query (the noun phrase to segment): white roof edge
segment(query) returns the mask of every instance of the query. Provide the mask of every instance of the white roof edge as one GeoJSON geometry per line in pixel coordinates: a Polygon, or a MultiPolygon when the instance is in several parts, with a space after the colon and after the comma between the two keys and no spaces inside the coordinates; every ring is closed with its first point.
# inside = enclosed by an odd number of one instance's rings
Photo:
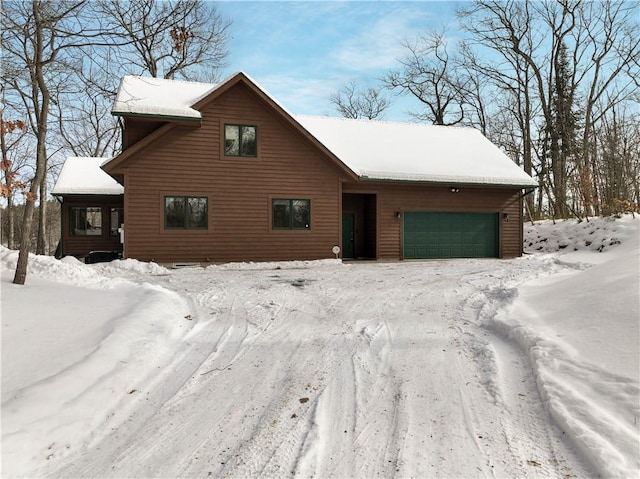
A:
{"type": "Polygon", "coordinates": [[[470,176],[415,174],[407,175],[400,173],[393,173],[369,171],[361,170],[359,176],[362,181],[392,181],[422,183],[437,183],[450,185],[489,186],[516,187],[525,188],[537,187],[538,183],[533,179],[520,181],[513,178],[477,176],[470,176]]]}

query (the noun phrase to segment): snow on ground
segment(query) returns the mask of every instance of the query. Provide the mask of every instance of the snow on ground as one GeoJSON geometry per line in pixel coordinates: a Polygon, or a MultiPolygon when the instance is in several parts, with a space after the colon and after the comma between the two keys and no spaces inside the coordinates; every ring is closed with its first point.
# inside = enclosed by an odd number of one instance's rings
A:
{"type": "Polygon", "coordinates": [[[624,218],[526,225],[526,256],[512,260],[460,260],[386,263],[344,263],[337,261],[237,264],[175,270],[130,260],[86,266],[71,258],[31,257],[26,287],[11,284],[17,253],[2,248],[2,477],[266,477],[637,477],[640,472],[639,218],[624,218]]]}

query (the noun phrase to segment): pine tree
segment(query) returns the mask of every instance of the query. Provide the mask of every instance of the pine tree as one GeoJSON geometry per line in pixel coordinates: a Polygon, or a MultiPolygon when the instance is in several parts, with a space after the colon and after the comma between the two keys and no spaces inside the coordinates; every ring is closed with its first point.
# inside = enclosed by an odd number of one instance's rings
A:
{"type": "Polygon", "coordinates": [[[555,73],[552,91],[552,108],[551,123],[548,127],[549,131],[551,166],[553,176],[554,210],[554,217],[566,217],[568,212],[568,200],[567,195],[569,170],[573,156],[577,153],[578,117],[574,110],[575,104],[575,87],[573,83],[573,73],[568,57],[566,45],[562,43],[559,47],[555,62],[555,73]]]}

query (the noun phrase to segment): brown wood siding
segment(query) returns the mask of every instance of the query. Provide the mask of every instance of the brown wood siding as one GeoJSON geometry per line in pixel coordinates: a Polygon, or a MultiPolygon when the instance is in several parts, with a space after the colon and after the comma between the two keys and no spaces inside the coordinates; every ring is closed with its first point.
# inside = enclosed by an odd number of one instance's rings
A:
{"type": "Polygon", "coordinates": [[[124,121],[125,125],[123,137],[123,145],[122,147],[123,151],[148,135],[163,125],[165,123],[154,120],[149,120],[134,118],[125,118],[124,121]]]}
{"type": "Polygon", "coordinates": [[[123,208],[123,196],[93,195],[89,196],[81,195],[65,195],[61,207],[61,222],[62,256],[66,255],[79,257],[83,257],[92,251],[113,251],[122,252],[122,246],[119,235],[113,236],[110,235],[110,228],[109,219],[110,208],[123,208]],[[102,234],[99,236],[80,236],[72,234],[70,225],[71,209],[77,207],[98,207],[102,208],[102,234]]]}
{"type": "Polygon", "coordinates": [[[270,109],[246,85],[238,84],[225,93],[203,111],[203,119],[201,128],[175,127],[165,138],[130,158],[125,166],[126,217],[125,256],[144,260],[152,260],[163,263],[190,261],[207,262],[283,260],[332,258],[331,248],[340,242],[341,173],[317,149],[270,109]],[[165,230],[164,224],[163,200],[167,196],[206,196],[208,200],[208,228],[204,230],[165,230]],[[275,231],[271,229],[271,202],[273,198],[311,199],[311,230],[275,231]],[[222,131],[225,123],[257,125],[258,158],[227,158],[222,155],[222,131]]]}
{"type": "Polygon", "coordinates": [[[520,256],[522,249],[522,232],[521,191],[516,189],[469,187],[459,186],[459,193],[451,193],[451,187],[393,183],[348,183],[343,186],[343,193],[373,193],[377,195],[377,258],[382,259],[402,259],[402,221],[396,218],[397,211],[485,212],[499,213],[500,238],[499,257],[508,258],[520,256]],[[508,221],[503,220],[503,213],[508,214],[508,221]]]}

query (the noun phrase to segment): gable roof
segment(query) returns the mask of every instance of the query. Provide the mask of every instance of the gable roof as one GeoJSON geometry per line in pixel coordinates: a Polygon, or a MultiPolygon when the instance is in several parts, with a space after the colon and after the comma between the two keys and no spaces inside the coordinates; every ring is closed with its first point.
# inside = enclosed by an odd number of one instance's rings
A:
{"type": "Polygon", "coordinates": [[[151,117],[168,121],[163,126],[157,129],[130,147],[114,158],[105,162],[101,167],[112,176],[121,173],[119,169],[130,157],[166,135],[177,123],[170,120],[201,119],[201,110],[229,89],[240,83],[244,84],[258,96],[278,115],[309,140],[348,178],[354,181],[358,178],[352,170],[298,123],[289,112],[244,72],[238,72],[218,84],[209,84],[195,83],[196,87],[188,94],[183,91],[187,82],[139,77],[128,77],[129,81],[120,84],[132,84],[137,96],[133,99],[127,99],[130,115],[151,117]],[[165,107],[163,98],[167,96],[171,98],[169,107],[165,107]]]}
{"type": "Polygon", "coordinates": [[[305,116],[297,115],[296,120],[300,123],[338,157],[364,181],[398,181],[535,187],[538,183],[527,174],[494,144],[474,128],[456,127],[324,117],[305,116]]]}
{"type": "MultiPolygon", "coordinates": [[[[168,120],[175,119],[198,120],[202,118],[201,110],[235,84],[242,82],[248,86],[298,131],[309,139],[344,173],[353,180],[370,181],[401,181],[449,184],[467,184],[529,188],[537,186],[537,182],[527,174],[497,147],[476,129],[392,122],[292,115],[270,95],[245,73],[239,72],[218,84],[200,83],[133,76],[123,77],[112,112],[117,115],[149,116],[168,120]]],[[[166,134],[174,125],[168,123],[102,166],[112,175],[131,156],[166,134]]]]}
{"type": "Polygon", "coordinates": [[[105,162],[105,158],[91,157],[68,157],[65,162],[55,185],[52,191],[52,195],[75,194],[118,195],[123,195],[125,189],[110,176],[99,167],[105,162]]]}

